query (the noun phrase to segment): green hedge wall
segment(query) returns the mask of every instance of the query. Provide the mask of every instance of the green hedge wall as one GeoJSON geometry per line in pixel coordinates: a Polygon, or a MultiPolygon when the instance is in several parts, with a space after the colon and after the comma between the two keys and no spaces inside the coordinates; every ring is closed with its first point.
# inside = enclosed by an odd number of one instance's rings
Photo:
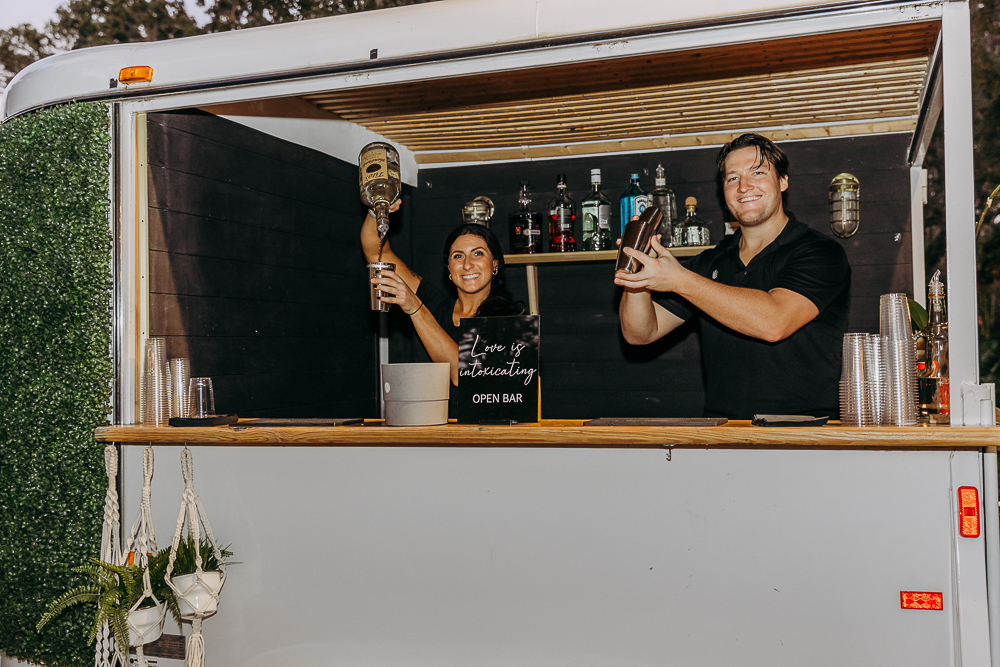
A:
{"type": "Polygon", "coordinates": [[[110,108],[102,104],[74,104],[15,118],[0,127],[0,653],[54,667],[93,666],[93,650],[85,645],[88,608],[77,608],[38,633],[34,628],[49,601],[81,578],[68,569],[98,554],[106,483],[102,446],[94,442],[93,429],[108,422],[112,366],[110,350],[112,280],[110,269],[112,243],[109,227],[110,108]]]}

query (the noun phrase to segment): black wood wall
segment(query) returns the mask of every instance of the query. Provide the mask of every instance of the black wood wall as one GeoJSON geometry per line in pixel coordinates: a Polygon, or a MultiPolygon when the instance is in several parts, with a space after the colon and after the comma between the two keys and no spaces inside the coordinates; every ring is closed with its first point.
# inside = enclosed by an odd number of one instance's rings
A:
{"type": "Polygon", "coordinates": [[[207,114],[191,111],[148,116],[150,334],[167,337],[169,357],[189,356],[192,375],[213,377],[218,411],[243,416],[378,417],[377,353],[358,232],[363,214],[358,196],[357,166],[207,114]]]}
{"type": "MultiPolygon", "coordinates": [[[[542,404],[543,418],[583,418],[603,416],[689,416],[702,414],[703,395],[699,343],[695,327],[689,325],[657,344],[645,347],[628,346],[620,336],[617,315],[618,291],[612,283],[613,264],[603,263],[539,266],[542,404]]],[[[616,203],[633,170],[640,173],[643,186],[651,190],[655,167],[661,161],[680,202],[688,196],[698,197],[700,217],[710,222],[714,241],[723,235],[723,206],[716,180],[715,148],[680,151],[421,170],[417,190],[393,228],[393,246],[424,278],[445,286],[442,258],[443,239],[461,219],[461,205],[478,195],[488,195],[498,207],[491,227],[509,249],[507,215],[515,209],[519,180],[530,180],[535,210],[544,211],[555,192],[556,173],[567,173],[570,195],[579,203],[589,189],[589,169],[601,167],[605,193],[616,203]]],[[[861,229],[854,237],[842,241],[853,268],[850,331],[878,331],[878,296],[886,292],[912,292],[909,175],[906,159],[907,135],[880,136],[782,143],[790,159],[790,184],[786,207],[810,226],[829,235],[827,190],[834,175],[846,170],[861,180],[861,229]]],[[[406,336],[406,322],[395,321],[391,359],[421,358],[419,346],[406,336]]],[[[509,281],[516,295],[527,302],[524,267],[508,267],[509,281]]]]}

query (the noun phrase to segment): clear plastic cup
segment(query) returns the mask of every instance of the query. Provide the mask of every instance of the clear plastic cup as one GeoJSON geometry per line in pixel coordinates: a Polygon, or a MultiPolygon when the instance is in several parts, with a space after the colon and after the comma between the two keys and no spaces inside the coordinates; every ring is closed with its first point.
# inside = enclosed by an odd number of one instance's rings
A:
{"type": "Polygon", "coordinates": [[[215,411],[214,391],[212,379],[208,377],[196,377],[190,379],[188,389],[188,418],[207,418],[216,416],[215,411]]]}

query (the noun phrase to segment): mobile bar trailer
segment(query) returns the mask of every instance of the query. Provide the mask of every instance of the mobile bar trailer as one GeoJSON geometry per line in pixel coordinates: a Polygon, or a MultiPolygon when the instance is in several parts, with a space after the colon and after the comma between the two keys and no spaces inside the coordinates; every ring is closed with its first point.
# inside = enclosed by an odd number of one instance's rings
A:
{"type": "MultiPolygon", "coordinates": [[[[23,70],[6,90],[4,119],[75,100],[108,103],[113,122],[114,348],[117,365],[112,426],[98,429],[97,439],[122,445],[124,516],[132,516],[143,444],[168,452],[195,445],[201,494],[218,534],[240,551],[218,618],[204,627],[213,665],[372,664],[1000,665],[1000,572],[993,386],[978,383],[969,11],[968,2],[706,0],[702,3],[445,0],[434,3],[170,41],[91,48],[50,57],[23,70]],[[791,204],[802,218],[824,218],[829,177],[850,167],[866,189],[862,231],[844,242],[854,270],[851,328],[877,327],[873,298],[902,290],[923,300],[923,159],[939,116],[944,118],[952,427],[764,429],[737,422],[715,428],[581,427],[583,417],[691,414],[699,399],[696,335],[639,363],[619,344],[607,255],[507,257],[513,284],[543,321],[542,421],[514,426],[174,428],[138,425],[139,361],[146,338],[165,335],[174,354],[191,357],[194,373],[215,377],[220,409],[252,416],[379,416],[378,362],[410,353],[404,334],[369,314],[359,246],[355,156],[372,139],[398,147],[406,191],[394,248],[432,281],[442,241],[464,200],[485,193],[510,211],[519,177],[547,183],[557,171],[581,181],[594,164],[616,183],[660,160],[678,193],[696,193],[721,234],[713,159],[720,145],[747,130],[778,140],[793,159],[791,204]],[[604,386],[625,371],[637,374],[632,393],[604,386]],[[976,506],[959,505],[959,488],[976,490],[976,506]]],[[[179,476],[160,467],[156,489],[180,489],[179,476]]],[[[172,504],[156,503],[153,519],[170,526],[172,504]]]]}

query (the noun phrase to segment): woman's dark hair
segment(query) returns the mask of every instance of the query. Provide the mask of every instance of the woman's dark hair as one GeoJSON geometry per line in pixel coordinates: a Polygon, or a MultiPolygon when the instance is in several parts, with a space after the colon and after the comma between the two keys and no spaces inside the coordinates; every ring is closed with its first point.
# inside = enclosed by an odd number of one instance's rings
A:
{"type": "Polygon", "coordinates": [[[743,148],[755,148],[761,163],[765,161],[771,165],[779,179],[787,175],[789,163],[786,154],[772,141],[761,135],[753,133],[746,133],[725,144],[721,149],[717,157],[717,164],[720,176],[724,176],[726,159],[730,153],[743,148]]]}
{"type": "Polygon", "coordinates": [[[448,267],[452,246],[458,238],[465,235],[474,235],[482,238],[497,264],[497,270],[491,281],[489,295],[476,312],[477,317],[520,315],[524,311],[523,304],[516,302],[506,285],[505,276],[505,265],[503,251],[496,237],[487,227],[477,224],[463,224],[452,231],[448,236],[444,245],[444,266],[448,267]]]}

